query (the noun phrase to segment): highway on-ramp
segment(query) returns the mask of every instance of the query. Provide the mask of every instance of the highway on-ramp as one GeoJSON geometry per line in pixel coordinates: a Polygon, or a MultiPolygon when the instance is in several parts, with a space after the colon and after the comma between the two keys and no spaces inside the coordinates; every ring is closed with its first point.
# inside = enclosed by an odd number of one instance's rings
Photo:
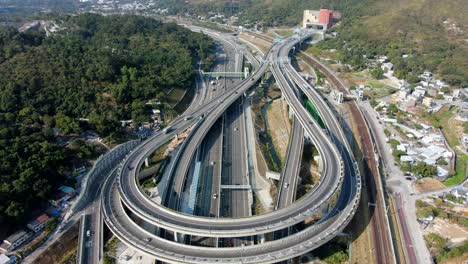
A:
{"type": "MultiPolygon", "coordinates": [[[[177,119],[166,133],[160,133],[143,143],[125,159],[121,166],[117,177],[109,177],[104,186],[102,198],[102,208],[106,224],[119,239],[133,247],[166,262],[183,263],[269,263],[287,259],[302,254],[327,242],[343,229],[352,218],[356,209],[361,187],[356,169],[353,165],[345,167],[342,157],[342,153],[331,138],[322,129],[305,109],[293,90],[291,83],[285,76],[285,66],[279,63],[279,58],[288,57],[289,49],[309,36],[295,35],[275,45],[266,56],[266,60],[260,66],[249,78],[244,80],[231,91],[225,93],[191,113],[191,118],[177,119]],[[187,154],[179,156],[174,168],[176,176],[179,170],[181,176],[172,179],[184,179],[190,162],[198,146],[216,120],[253,85],[259,80],[270,66],[268,61],[272,62],[271,69],[275,78],[283,88],[283,92],[296,117],[322,156],[323,168],[321,179],[314,189],[299,200],[286,207],[267,214],[243,218],[212,218],[191,216],[170,209],[152,201],[139,189],[137,181],[137,172],[146,157],[179,131],[192,126],[193,130],[184,147],[187,154]],[[292,226],[305,220],[319,212],[336,194],[340,194],[339,206],[318,223],[281,239],[254,245],[229,248],[201,248],[167,240],[149,232],[134,222],[126,212],[124,207],[149,224],[181,234],[211,237],[237,237],[268,233],[292,226]]],[[[177,190],[181,190],[182,181],[169,184],[170,190],[180,196],[177,190]]]]}

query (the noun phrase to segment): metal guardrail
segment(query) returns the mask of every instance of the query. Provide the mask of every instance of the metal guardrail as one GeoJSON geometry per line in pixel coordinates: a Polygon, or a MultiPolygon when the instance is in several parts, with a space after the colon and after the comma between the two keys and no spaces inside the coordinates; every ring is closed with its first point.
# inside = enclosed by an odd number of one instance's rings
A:
{"type": "MultiPolygon", "coordinates": [[[[331,239],[338,233],[348,224],[355,212],[359,199],[360,189],[358,189],[350,203],[338,214],[317,225],[314,225],[301,232],[281,240],[258,245],[242,247],[236,249],[240,253],[240,257],[230,260],[235,262],[239,261],[247,263],[269,262],[278,261],[295,256],[319,246],[331,239]],[[298,245],[294,244],[294,247],[286,247],[278,251],[272,252],[270,247],[273,245],[279,246],[283,245],[285,246],[293,240],[295,241],[302,238],[305,242],[298,245]],[[263,254],[261,253],[257,256],[243,256],[242,252],[251,252],[253,250],[258,250],[261,252],[270,252],[263,254]],[[321,231],[327,224],[330,226],[327,230],[321,231]],[[320,231],[318,235],[314,237],[313,233],[320,231]]],[[[205,262],[210,260],[209,257],[199,258],[171,252],[167,252],[152,245],[141,246],[139,237],[134,237],[120,225],[118,221],[114,222],[120,226],[115,226],[113,222],[106,220],[121,239],[132,245],[139,247],[140,250],[159,256],[164,260],[168,259],[172,261],[177,261],[193,263],[205,262]]],[[[184,248],[189,249],[194,247],[181,244],[177,244],[177,248],[184,248]]],[[[109,215],[108,209],[106,204],[104,211],[107,217],[113,217],[114,215],[109,215]]],[[[298,216],[300,218],[312,211],[310,209],[298,216]]],[[[356,177],[357,185],[355,186],[360,186],[360,177],[356,177]]],[[[343,174],[343,163],[340,159],[340,166],[343,174]]],[[[339,183],[341,183],[344,175],[340,175],[339,183]]],[[[167,241],[166,243],[174,244],[174,242],[167,241]]],[[[295,219],[291,219],[291,221],[286,221],[292,223],[295,219]]],[[[323,199],[318,203],[324,203],[323,199]]],[[[110,189],[108,194],[112,195],[110,189]]],[[[233,249],[225,249],[228,250],[235,250],[233,249]]],[[[130,221],[135,225],[137,224],[130,221]]],[[[143,229],[141,232],[145,232],[143,229]]]]}

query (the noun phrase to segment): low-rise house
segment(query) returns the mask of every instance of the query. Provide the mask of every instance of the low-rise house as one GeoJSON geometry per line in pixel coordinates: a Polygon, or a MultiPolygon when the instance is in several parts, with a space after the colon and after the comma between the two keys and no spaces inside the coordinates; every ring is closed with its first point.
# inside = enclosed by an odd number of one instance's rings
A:
{"type": "Polygon", "coordinates": [[[60,191],[55,193],[54,193],[49,201],[50,204],[55,207],[63,207],[67,201],[72,197],[60,191]]]}
{"type": "Polygon", "coordinates": [[[451,102],[455,100],[454,99],[453,96],[448,95],[444,95],[444,99],[447,101],[451,102]]]}
{"type": "Polygon", "coordinates": [[[420,150],[422,150],[420,154],[422,160],[429,164],[435,165],[438,160],[443,157],[450,158],[452,155],[452,153],[446,149],[442,147],[435,145],[431,145],[427,147],[420,150]]]}
{"type": "Polygon", "coordinates": [[[423,79],[428,80],[432,79],[433,75],[431,72],[427,71],[426,71],[424,72],[422,73],[424,74],[419,75],[419,78],[423,79]]]}
{"type": "Polygon", "coordinates": [[[415,107],[417,104],[419,100],[419,97],[414,95],[414,92],[412,95],[407,98],[406,104],[406,108],[415,107]]]}
{"type": "Polygon", "coordinates": [[[458,187],[451,191],[451,193],[457,198],[460,199],[460,198],[464,200],[463,203],[464,204],[468,204],[468,192],[467,188],[463,187],[458,187]]]}
{"type": "Polygon", "coordinates": [[[424,223],[428,223],[434,220],[434,216],[432,214],[424,218],[418,218],[418,220],[424,223]]]}
{"type": "Polygon", "coordinates": [[[394,67],[394,65],[390,62],[389,62],[382,63],[382,67],[381,65],[382,70],[387,71],[392,71],[394,67]]]}
{"type": "Polygon", "coordinates": [[[450,87],[448,84],[440,80],[435,80],[435,85],[440,88],[445,87],[450,87]]]}
{"type": "Polygon", "coordinates": [[[43,214],[37,218],[29,223],[27,225],[28,229],[36,233],[44,229],[45,225],[49,218],[46,214],[43,214]]]}
{"type": "Polygon", "coordinates": [[[0,254],[0,264],[11,264],[16,263],[17,258],[15,257],[17,256],[12,256],[10,257],[4,254],[0,254]]]}
{"type": "Polygon", "coordinates": [[[440,181],[444,181],[448,178],[450,174],[448,173],[450,172],[445,169],[439,166],[437,166],[437,173],[436,178],[440,181]]]}
{"type": "Polygon", "coordinates": [[[408,162],[413,164],[417,161],[416,160],[413,156],[406,155],[402,155],[401,157],[400,155],[400,162],[405,163],[403,162],[408,162]]]}
{"type": "Polygon", "coordinates": [[[423,123],[420,124],[420,125],[425,132],[431,131],[433,127],[429,125],[427,125],[423,123]]]}
{"type": "Polygon", "coordinates": [[[468,135],[464,135],[462,138],[462,141],[465,153],[466,152],[468,152],[468,135]]]}
{"type": "Polygon", "coordinates": [[[386,123],[396,124],[397,123],[397,119],[390,118],[386,118],[382,120],[386,123]]]}
{"type": "Polygon", "coordinates": [[[425,136],[421,139],[422,144],[429,145],[433,143],[444,143],[444,137],[442,135],[438,134],[429,134],[425,136]]]}
{"type": "Polygon", "coordinates": [[[420,86],[417,86],[413,92],[412,91],[412,96],[416,97],[417,98],[422,98],[424,97],[426,93],[426,89],[420,86]]]}
{"type": "Polygon", "coordinates": [[[456,119],[463,122],[468,122],[468,111],[463,111],[459,113],[455,118],[456,119]]]}
{"type": "Polygon", "coordinates": [[[395,148],[399,151],[405,152],[405,154],[407,150],[407,146],[401,144],[399,145],[395,148]]]}
{"type": "Polygon", "coordinates": [[[28,240],[32,235],[31,233],[24,230],[20,230],[10,236],[3,241],[3,244],[0,245],[0,251],[5,254],[12,251],[16,249],[28,240]]]}
{"type": "Polygon", "coordinates": [[[377,60],[378,62],[383,64],[384,63],[388,61],[388,57],[386,56],[377,56],[377,60]]]}
{"type": "Polygon", "coordinates": [[[429,82],[427,81],[421,81],[420,84],[424,87],[425,87],[429,86],[429,82]]]}
{"type": "Polygon", "coordinates": [[[427,93],[428,95],[433,97],[437,96],[438,92],[438,90],[433,88],[429,88],[428,90],[427,88],[427,93]]]}
{"type": "Polygon", "coordinates": [[[432,107],[434,103],[432,98],[428,97],[424,97],[422,103],[424,106],[428,107],[432,107]]]}

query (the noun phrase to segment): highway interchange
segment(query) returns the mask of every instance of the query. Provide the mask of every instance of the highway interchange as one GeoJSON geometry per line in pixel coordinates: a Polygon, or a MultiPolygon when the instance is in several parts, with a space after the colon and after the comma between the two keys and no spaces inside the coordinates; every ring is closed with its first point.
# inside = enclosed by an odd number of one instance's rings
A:
{"type": "MultiPolygon", "coordinates": [[[[343,132],[333,113],[321,97],[296,71],[289,62],[289,56],[296,45],[310,37],[310,33],[301,32],[278,42],[260,59],[244,53],[254,67],[249,77],[218,89],[209,88],[202,92],[198,90],[193,103],[185,113],[171,124],[170,128],[155,135],[143,142],[124,159],[115,175],[107,178],[102,190],[102,209],[104,221],[109,228],[122,242],[162,261],[172,263],[269,263],[289,259],[307,252],[327,242],[343,230],[355,213],[361,190],[360,175],[343,132]],[[230,203],[238,203],[233,209],[223,213],[221,198],[209,200],[209,210],[192,215],[179,212],[188,184],[187,180],[194,163],[200,160],[211,165],[212,180],[207,180],[203,186],[209,198],[212,192],[218,194],[224,191],[216,188],[221,185],[248,185],[248,176],[244,118],[241,104],[244,94],[261,80],[268,70],[273,74],[294,116],[291,142],[279,189],[279,197],[276,210],[265,214],[251,216],[247,191],[229,191],[230,203]],[[163,204],[156,203],[141,190],[138,181],[138,173],[146,158],[176,135],[189,127],[192,131],[173,156],[167,174],[169,178],[165,190],[162,194],[163,204]],[[201,247],[182,243],[190,236],[226,239],[267,235],[278,230],[288,229],[323,211],[337,195],[337,203],[316,223],[277,239],[257,243],[237,244],[230,247],[201,247]],[[304,138],[310,140],[318,150],[321,157],[323,170],[320,180],[311,191],[298,200],[294,201],[304,138]],[[326,129],[322,129],[302,105],[300,90],[314,103],[326,125],[326,129]],[[159,236],[161,230],[172,234],[173,240],[159,236]],[[159,232],[151,232],[142,226],[154,226],[159,232]],[[134,221],[135,216],[142,221],[134,221]],[[218,146],[213,149],[206,146],[218,146]],[[212,163],[216,159],[222,161],[212,163]]],[[[205,30],[204,32],[227,45],[237,45],[227,36],[205,30]]],[[[241,71],[240,60],[234,60],[233,71],[241,71]]]]}

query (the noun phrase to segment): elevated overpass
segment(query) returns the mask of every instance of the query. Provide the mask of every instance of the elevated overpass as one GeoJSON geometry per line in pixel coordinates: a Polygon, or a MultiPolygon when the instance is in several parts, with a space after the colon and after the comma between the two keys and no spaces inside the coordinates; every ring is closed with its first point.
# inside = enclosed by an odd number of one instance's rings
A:
{"type": "MultiPolygon", "coordinates": [[[[190,112],[190,118],[178,118],[165,133],[159,133],[143,143],[127,157],[120,167],[116,177],[109,177],[103,186],[102,199],[104,219],[111,231],[125,243],[160,260],[173,263],[269,263],[283,260],[300,255],[325,243],[339,233],[350,221],[356,210],[361,188],[359,173],[354,163],[344,155],[342,145],[322,129],[306,110],[293,90],[292,82],[286,78],[291,72],[286,63],[289,52],[296,44],[309,37],[309,35],[295,35],[280,42],[276,43],[251,77],[241,82],[235,89],[219,96],[213,100],[190,112]],[[268,61],[272,61],[271,70],[279,84],[298,122],[314,143],[322,157],[324,170],[319,183],[302,199],[271,213],[244,218],[228,218],[218,219],[190,216],[167,208],[150,200],[139,187],[137,180],[138,172],[145,158],[178,132],[190,126],[195,126],[180,153],[186,153],[175,158],[169,193],[175,193],[178,197],[196,147],[205,136],[209,129],[225,110],[259,80],[270,67],[268,61]],[[340,197],[334,208],[316,224],[309,226],[303,230],[280,239],[254,245],[230,248],[211,248],[192,246],[168,240],[147,231],[139,225],[127,214],[126,209],[133,213],[146,223],[178,234],[193,235],[205,237],[237,237],[267,234],[302,222],[318,213],[337,193],[340,197]]],[[[337,126],[338,134],[341,128],[337,126]]]]}

